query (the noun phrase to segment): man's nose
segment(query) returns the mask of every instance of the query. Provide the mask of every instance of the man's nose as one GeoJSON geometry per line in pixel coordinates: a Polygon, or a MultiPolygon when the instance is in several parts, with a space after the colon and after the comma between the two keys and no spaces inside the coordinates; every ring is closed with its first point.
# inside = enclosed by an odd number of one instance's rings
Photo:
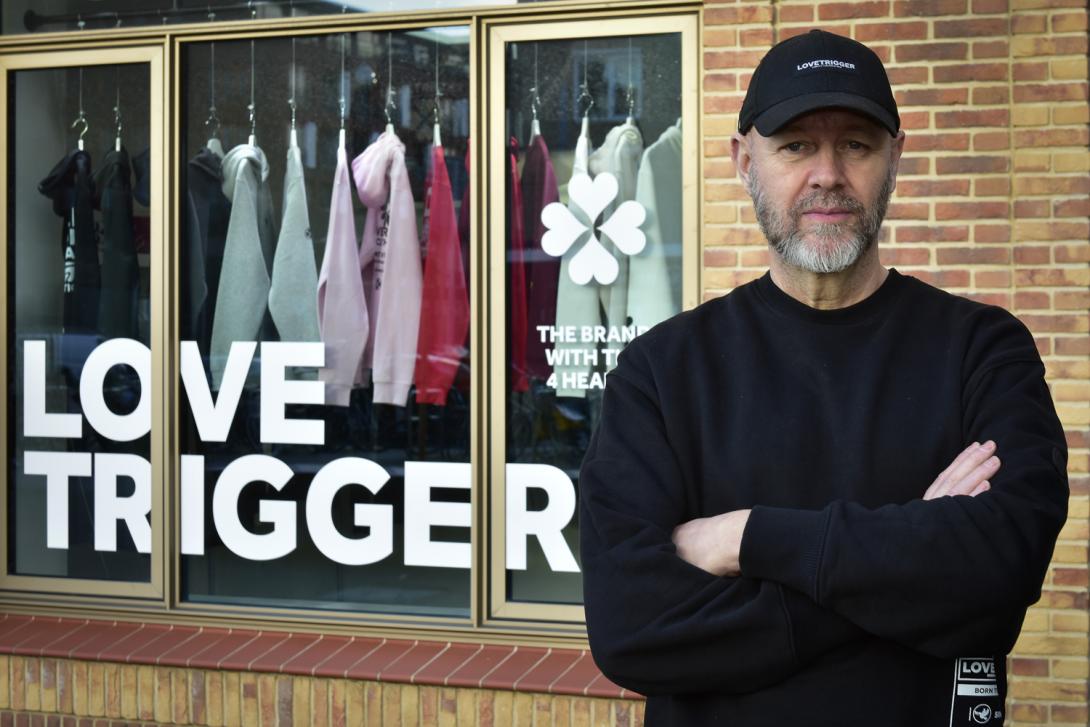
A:
{"type": "Polygon", "coordinates": [[[823,146],[812,156],[809,183],[812,188],[835,189],[843,186],[845,182],[843,160],[834,147],[830,146],[823,146]]]}

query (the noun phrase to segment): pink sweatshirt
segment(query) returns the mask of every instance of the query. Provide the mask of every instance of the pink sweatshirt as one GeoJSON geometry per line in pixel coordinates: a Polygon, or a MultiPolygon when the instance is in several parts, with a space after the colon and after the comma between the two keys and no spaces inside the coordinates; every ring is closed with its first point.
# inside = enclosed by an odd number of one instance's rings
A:
{"type": "Polygon", "coordinates": [[[344,149],[339,149],[333,191],[331,199],[327,237],[317,292],[317,304],[321,337],[325,345],[325,364],[318,376],[326,384],[326,404],[348,406],[352,386],[359,381],[359,372],[369,332],[369,317],[360,270],[347,157],[344,149]]]}
{"type": "Polygon", "coordinates": [[[422,293],[421,261],[414,204],[404,159],[404,146],[394,133],[384,133],[352,161],[352,170],[360,200],[368,210],[358,264],[363,276],[371,324],[362,365],[371,369],[374,387],[373,402],[404,406],[413,381],[422,293]]]}

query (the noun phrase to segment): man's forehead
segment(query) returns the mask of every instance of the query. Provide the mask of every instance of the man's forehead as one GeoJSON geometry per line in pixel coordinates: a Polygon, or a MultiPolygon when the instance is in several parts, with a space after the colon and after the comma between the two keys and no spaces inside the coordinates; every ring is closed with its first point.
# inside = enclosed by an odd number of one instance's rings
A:
{"type": "MultiPolygon", "coordinates": [[[[839,108],[823,108],[807,113],[795,118],[772,135],[773,137],[791,133],[822,131],[845,132],[859,132],[871,135],[889,136],[885,128],[866,115],[851,110],[839,108]]],[[[751,131],[760,135],[755,128],[751,131]]]]}

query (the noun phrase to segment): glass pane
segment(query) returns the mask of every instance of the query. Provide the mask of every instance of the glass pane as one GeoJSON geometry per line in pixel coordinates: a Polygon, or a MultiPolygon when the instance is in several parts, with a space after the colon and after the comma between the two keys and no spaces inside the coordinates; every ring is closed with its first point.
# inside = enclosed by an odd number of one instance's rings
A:
{"type": "Polygon", "coordinates": [[[10,331],[7,345],[11,371],[10,444],[8,520],[9,571],[13,574],[146,582],[150,580],[151,508],[149,300],[149,66],[145,64],[12,72],[10,76],[9,157],[13,177],[9,195],[8,264],[10,331]]]}
{"type": "Polygon", "coordinates": [[[681,309],[681,227],[680,34],[508,44],[506,58],[506,104],[510,138],[508,155],[507,226],[508,361],[506,511],[507,598],[514,601],[571,604],[582,603],[576,506],[579,467],[599,412],[605,376],[628,341],[681,309]]]}
{"type": "Polygon", "coordinates": [[[468,139],[468,28],[462,27],[391,33],[364,33],[195,44],[185,49],[184,185],[187,209],[183,230],[179,326],[182,340],[182,583],[188,601],[455,616],[469,614],[470,550],[467,149],[468,139]],[[436,114],[442,143],[434,145],[436,114]]]}
{"type": "Polygon", "coordinates": [[[281,18],[353,13],[447,10],[460,7],[501,6],[541,2],[545,0],[356,0],[345,2],[330,0],[259,0],[249,3],[239,0],[217,0],[210,2],[191,0],[100,0],[91,4],[74,0],[5,0],[0,18],[3,34],[14,34],[139,26],[281,18]]]}

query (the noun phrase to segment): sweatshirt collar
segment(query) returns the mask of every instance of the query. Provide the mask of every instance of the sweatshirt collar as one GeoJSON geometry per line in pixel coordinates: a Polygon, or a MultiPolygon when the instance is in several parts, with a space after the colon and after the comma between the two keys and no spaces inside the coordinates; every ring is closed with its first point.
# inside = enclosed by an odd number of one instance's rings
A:
{"type": "Polygon", "coordinates": [[[904,287],[904,278],[895,268],[890,268],[886,279],[878,289],[865,299],[847,307],[834,309],[817,309],[800,302],[783,291],[773,281],[768,271],[754,283],[754,288],[761,300],[771,308],[784,315],[800,320],[821,324],[851,324],[865,322],[886,309],[904,287]]]}

